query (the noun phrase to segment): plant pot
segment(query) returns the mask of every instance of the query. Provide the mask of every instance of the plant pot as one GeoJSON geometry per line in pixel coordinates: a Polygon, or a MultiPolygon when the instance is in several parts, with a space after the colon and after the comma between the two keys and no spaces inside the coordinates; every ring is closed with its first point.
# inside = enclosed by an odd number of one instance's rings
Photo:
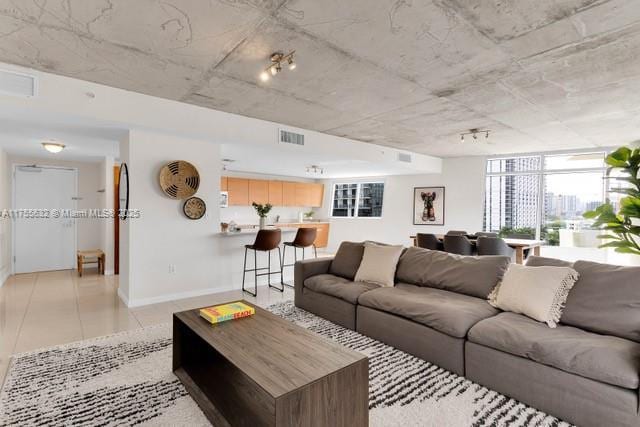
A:
{"type": "Polygon", "coordinates": [[[261,229],[265,229],[266,227],[266,217],[260,217],[259,220],[259,228],[261,229]]]}

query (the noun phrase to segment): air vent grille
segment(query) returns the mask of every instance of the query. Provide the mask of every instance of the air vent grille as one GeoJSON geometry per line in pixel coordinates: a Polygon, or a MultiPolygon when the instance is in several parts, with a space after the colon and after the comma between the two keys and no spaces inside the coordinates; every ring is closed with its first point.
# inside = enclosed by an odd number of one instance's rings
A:
{"type": "Polygon", "coordinates": [[[304,141],[304,135],[284,130],[279,130],[279,139],[280,143],[284,143],[297,145],[304,146],[305,142],[304,141]]]}
{"type": "Polygon", "coordinates": [[[398,161],[409,163],[413,162],[412,161],[412,157],[410,154],[404,153],[398,153],[398,161]]]}
{"type": "Polygon", "coordinates": [[[34,97],[36,94],[36,90],[37,82],[35,77],[30,75],[2,70],[0,70],[0,93],[10,95],[25,97],[34,97]]]}

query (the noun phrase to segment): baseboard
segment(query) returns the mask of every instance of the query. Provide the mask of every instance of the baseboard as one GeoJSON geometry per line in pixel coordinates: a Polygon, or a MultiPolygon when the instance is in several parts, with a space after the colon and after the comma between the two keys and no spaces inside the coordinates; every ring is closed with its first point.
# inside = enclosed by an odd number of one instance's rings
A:
{"type": "Polygon", "coordinates": [[[176,300],[201,296],[238,290],[238,287],[229,286],[227,287],[219,287],[202,289],[177,293],[162,295],[154,297],[133,299],[128,299],[118,288],[118,295],[123,302],[130,308],[139,307],[152,304],[156,304],[176,300]]]}
{"type": "Polygon", "coordinates": [[[11,275],[9,271],[2,271],[4,272],[0,272],[0,289],[4,284],[11,275]]]}
{"type": "Polygon", "coordinates": [[[123,293],[121,288],[118,288],[117,294],[118,296],[127,307],[129,307],[129,300],[127,296],[123,293]]]}

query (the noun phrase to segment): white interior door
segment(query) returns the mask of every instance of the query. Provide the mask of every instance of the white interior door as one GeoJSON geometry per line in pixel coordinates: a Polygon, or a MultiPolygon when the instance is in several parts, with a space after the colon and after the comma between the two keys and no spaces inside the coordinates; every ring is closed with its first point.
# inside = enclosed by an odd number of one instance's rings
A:
{"type": "Polygon", "coordinates": [[[73,269],[75,264],[76,227],[75,220],[64,215],[56,217],[55,210],[59,212],[66,210],[71,211],[76,209],[77,171],[70,169],[24,166],[20,166],[15,169],[14,192],[14,208],[18,213],[33,210],[37,213],[43,213],[44,218],[22,218],[18,217],[14,219],[14,273],[21,273],[73,269]]]}

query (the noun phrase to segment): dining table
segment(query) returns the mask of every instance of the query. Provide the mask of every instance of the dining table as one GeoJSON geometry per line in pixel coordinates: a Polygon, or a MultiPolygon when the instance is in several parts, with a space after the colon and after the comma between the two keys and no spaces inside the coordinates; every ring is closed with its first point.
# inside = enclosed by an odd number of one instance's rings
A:
{"type": "MultiPolygon", "coordinates": [[[[528,239],[504,238],[503,240],[507,245],[515,250],[516,260],[516,264],[523,264],[525,259],[524,252],[527,250],[532,250],[534,255],[539,256],[541,246],[546,242],[542,240],[528,239]]],[[[410,238],[412,239],[414,246],[417,246],[417,235],[411,235],[410,238]]],[[[477,237],[468,235],[467,238],[475,245],[477,237]]],[[[444,235],[436,235],[439,241],[444,241],[444,235]]]]}

